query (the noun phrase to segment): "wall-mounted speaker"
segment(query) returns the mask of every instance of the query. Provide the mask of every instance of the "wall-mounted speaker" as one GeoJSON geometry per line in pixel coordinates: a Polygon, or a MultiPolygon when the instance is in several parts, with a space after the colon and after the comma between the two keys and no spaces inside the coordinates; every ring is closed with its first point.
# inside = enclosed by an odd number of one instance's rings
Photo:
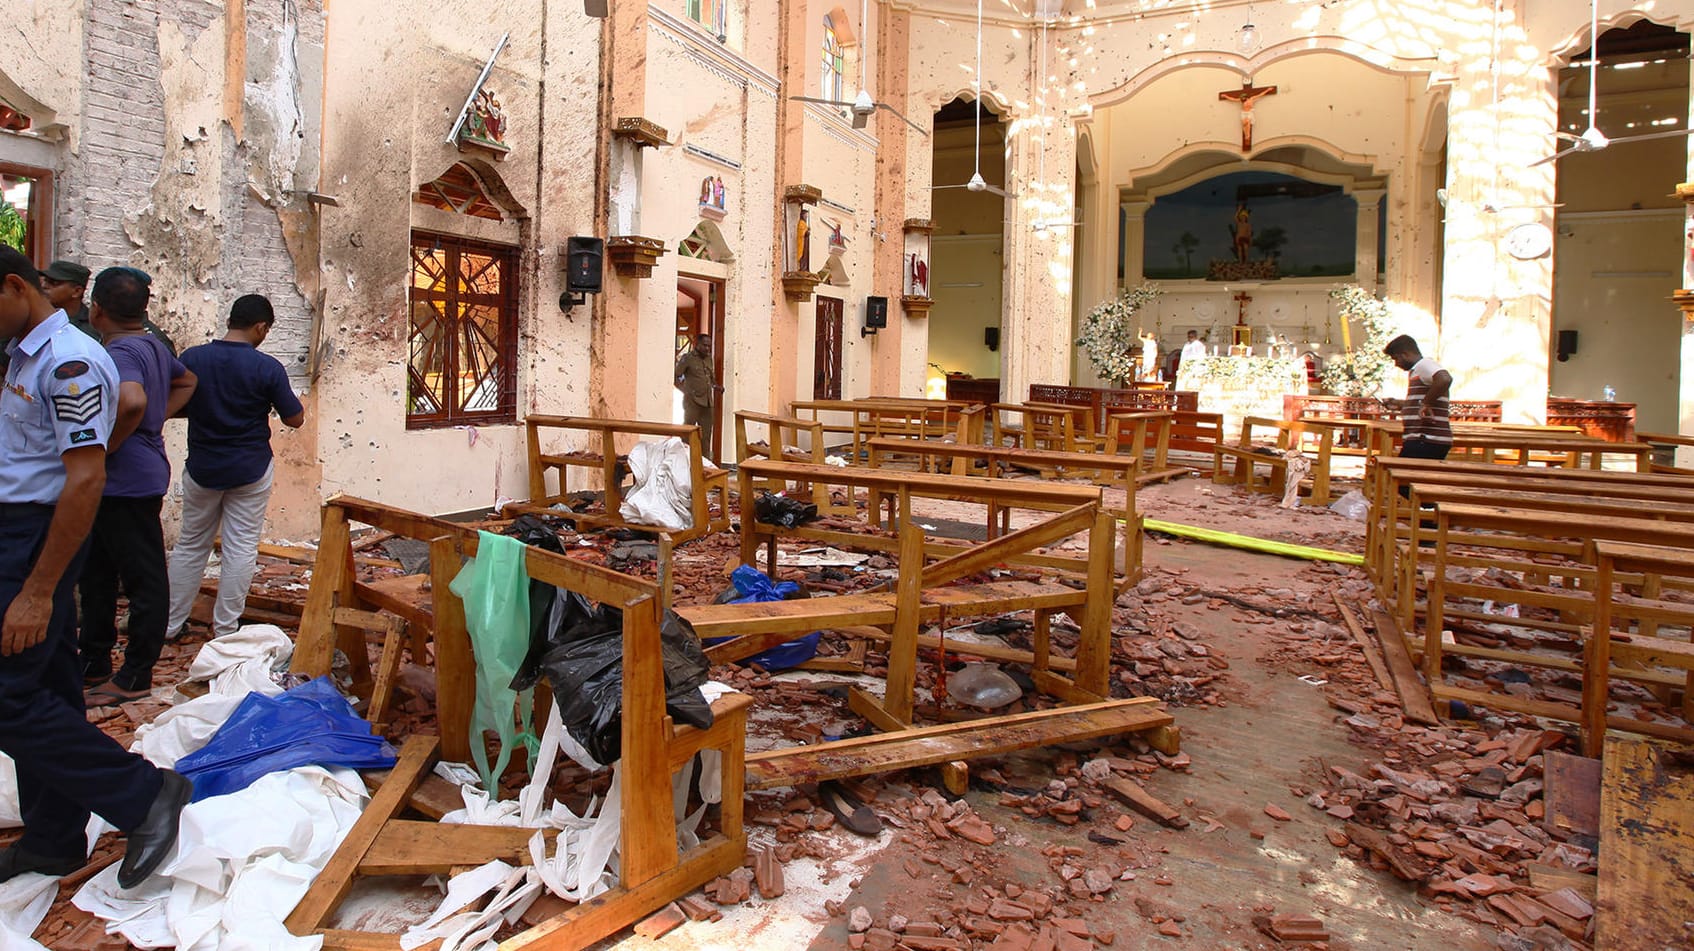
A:
{"type": "Polygon", "coordinates": [[[603,276],[604,242],[600,237],[568,237],[566,252],[566,290],[580,294],[601,292],[603,276]]]}
{"type": "Polygon", "coordinates": [[[1577,353],[1578,345],[1578,332],[1574,330],[1562,330],[1557,333],[1556,357],[1559,362],[1567,362],[1571,356],[1577,353]]]}
{"type": "Polygon", "coordinates": [[[867,296],[865,303],[865,313],[864,326],[861,332],[861,336],[872,334],[887,327],[888,313],[888,298],[883,296],[867,296]]]}
{"type": "Polygon", "coordinates": [[[996,326],[989,326],[984,328],[984,344],[991,351],[998,351],[1001,339],[1001,328],[996,326]]]}

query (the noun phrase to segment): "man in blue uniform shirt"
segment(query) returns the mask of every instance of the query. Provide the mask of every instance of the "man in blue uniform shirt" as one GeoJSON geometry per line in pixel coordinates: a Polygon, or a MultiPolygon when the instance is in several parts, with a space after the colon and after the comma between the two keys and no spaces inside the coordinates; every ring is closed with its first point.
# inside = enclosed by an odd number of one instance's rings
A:
{"type": "Polygon", "coordinates": [[[38,271],[19,252],[0,246],[0,336],[9,338],[10,362],[0,394],[0,674],[0,749],[15,761],[24,831],[17,843],[0,851],[0,882],[30,871],[60,876],[81,868],[87,857],[84,829],[92,811],[127,833],[127,849],[117,880],[128,889],[144,881],[170,855],[192,784],[174,771],[162,770],[124,749],[85,719],[72,594],[105,480],[105,454],[115,415],[118,378],[113,362],[98,344],[76,330],[42,293],[38,271]]]}

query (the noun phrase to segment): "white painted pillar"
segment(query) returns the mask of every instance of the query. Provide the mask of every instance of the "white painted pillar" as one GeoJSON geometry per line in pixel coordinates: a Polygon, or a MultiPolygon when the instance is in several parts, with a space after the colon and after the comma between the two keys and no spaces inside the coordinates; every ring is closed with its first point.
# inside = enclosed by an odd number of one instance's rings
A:
{"type": "Polygon", "coordinates": [[[1454,376],[1454,398],[1502,401],[1504,422],[1518,423],[1544,422],[1549,373],[1549,343],[1553,266],[1551,254],[1522,262],[1505,253],[1506,234],[1516,225],[1537,222],[1551,226],[1555,179],[1554,164],[1533,165],[1554,146],[1557,123],[1556,74],[1538,62],[1540,52],[1521,29],[1522,3],[1503,8],[1497,106],[1493,102],[1495,77],[1485,56],[1461,62],[1450,100],[1446,219],[1439,360],[1454,376]],[[1485,206],[1523,210],[1490,211],[1485,206]]]}
{"type": "Polygon", "coordinates": [[[1120,206],[1124,215],[1123,266],[1123,288],[1134,288],[1145,281],[1143,270],[1145,251],[1145,216],[1152,203],[1148,201],[1128,201],[1120,206]]]}

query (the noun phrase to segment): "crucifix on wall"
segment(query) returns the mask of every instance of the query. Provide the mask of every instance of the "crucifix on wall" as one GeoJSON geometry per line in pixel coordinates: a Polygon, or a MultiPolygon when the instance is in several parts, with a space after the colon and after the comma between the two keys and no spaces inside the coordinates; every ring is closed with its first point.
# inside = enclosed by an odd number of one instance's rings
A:
{"type": "Polygon", "coordinates": [[[1236,347],[1250,347],[1252,343],[1252,331],[1246,320],[1247,305],[1253,298],[1244,290],[1234,294],[1233,299],[1238,303],[1238,317],[1237,322],[1232,328],[1232,349],[1236,347]]]}
{"type": "Polygon", "coordinates": [[[1251,152],[1253,139],[1253,106],[1259,100],[1277,93],[1277,86],[1255,87],[1250,78],[1245,78],[1239,90],[1228,90],[1218,93],[1219,101],[1229,101],[1237,103],[1241,110],[1241,149],[1244,154],[1251,152]]]}

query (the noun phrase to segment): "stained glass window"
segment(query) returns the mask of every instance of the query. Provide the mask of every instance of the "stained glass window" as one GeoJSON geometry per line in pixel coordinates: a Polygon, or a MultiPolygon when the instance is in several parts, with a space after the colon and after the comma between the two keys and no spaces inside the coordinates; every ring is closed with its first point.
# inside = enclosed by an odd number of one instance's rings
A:
{"type": "Polygon", "coordinates": [[[414,231],[411,250],[407,425],[412,428],[471,423],[512,422],[516,420],[516,333],[516,249],[414,231]]]}
{"type": "Polygon", "coordinates": [[[703,26],[721,41],[727,37],[727,0],[686,0],[686,15],[695,22],[703,26]]]}
{"type": "Polygon", "coordinates": [[[821,76],[822,82],[821,94],[822,98],[840,101],[845,99],[845,86],[844,82],[845,60],[843,49],[836,32],[836,28],[831,16],[825,15],[823,19],[823,40],[821,48],[822,66],[821,76]]]}

